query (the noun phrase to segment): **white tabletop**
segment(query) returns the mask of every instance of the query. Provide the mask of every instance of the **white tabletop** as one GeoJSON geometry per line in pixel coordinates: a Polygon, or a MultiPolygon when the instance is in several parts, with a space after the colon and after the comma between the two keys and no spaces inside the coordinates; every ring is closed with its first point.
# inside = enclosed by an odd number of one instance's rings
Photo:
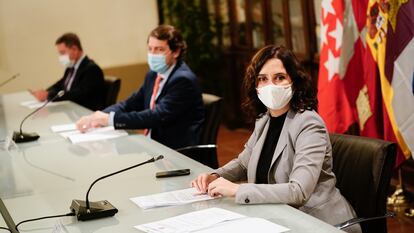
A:
{"type": "MultiPolygon", "coordinates": [[[[31,218],[68,213],[72,199],[84,199],[88,188],[92,181],[101,176],[144,161],[156,155],[164,155],[165,159],[108,178],[97,183],[91,191],[89,198],[91,201],[108,200],[120,211],[113,217],[84,222],[77,221],[75,217],[66,217],[58,219],[49,219],[24,224],[19,227],[20,232],[51,232],[59,220],[66,232],[140,232],[132,226],[210,207],[219,207],[240,213],[248,216],[264,218],[291,229],[291,232],[342,232],[315,218],[285,204],[251,205],[236,205],[233,198],[225,198],[184,205],[143,210],[131,202],[128,198],[190,187],[190,182],[197,174],[211,170],[211,169],[142,135],[132,135],[111,140],[78,144],[74,145],[51,131],[49,126],[74,122],[89,111],[69,101],[62,105],[49,107],[27,121],[24,126],[25,132],[36,132],[41,136],[38,141],[18,145],[18,148],[0,152],[0,197],[3,201],[15,223],[31,218]],[[156,179],[154,174],[158,171],[176,169],[190,168],[192,173],[188,176],[156,179]]],[[[8,132],[18,128],[21,119],[31,111],[18,104],[31,98],[28,93],[15,93],[2,96],[0,107],[0,124],[8,132]]]]}
{"type": "MultiPolygon", "coordinates": [[[[6,227],[7,229],[7,226],[4,220],[3,219],[2,215],[0,213],[0,227],[6,227]]],[[[2,232],[1,230],[0,232],[2,232]]],[[[7,232],[6,230],[5,232],[7,232]]]]}

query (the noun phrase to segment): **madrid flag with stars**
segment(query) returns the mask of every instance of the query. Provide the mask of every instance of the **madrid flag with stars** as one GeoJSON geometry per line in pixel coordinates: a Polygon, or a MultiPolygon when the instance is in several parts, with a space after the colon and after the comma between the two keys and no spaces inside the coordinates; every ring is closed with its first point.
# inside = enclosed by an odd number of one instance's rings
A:
{"type": "Polygon", "coordinates": [[[318,85],[319,113],[325,121],[330,132],[344,133],[349,131],[350,127],[358,129],[360,135],[388,140],[399,143],[396,166],[414,154],[414,42],[414,0],[322,0],[320,63],[318,85]]]}

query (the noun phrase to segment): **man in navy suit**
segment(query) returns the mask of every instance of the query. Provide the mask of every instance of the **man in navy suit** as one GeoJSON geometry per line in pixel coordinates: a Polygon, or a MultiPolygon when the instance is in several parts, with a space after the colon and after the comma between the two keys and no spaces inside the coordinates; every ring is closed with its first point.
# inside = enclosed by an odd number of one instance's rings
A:
{"type": "Polygon", "coordinates": [[[174,26],[162,25],[154,29],[150,34],[148,40],[148,63],[151,70],[146,75],[144,83],[138,91],[132,94],[129,98],[124,101],[108,107],[102,111],[98,111],[88,116],[83,117],[76,123],[79,130],[84,132],[91,128],[112,125],[117,129],[145,129],[144,133],[153,139],[173,149],[197,144],[199,140],[201,127],[204,120],[204,110],[201,92],[197,79],[195,75],[182,59],[186,46],[181,34],[174,26]]]}
{"type": "Polygon", "coordinates": [[[55,101],[70,100],[79,104],[92,110],[98,110],[104,108],[104,103],[106,92],[104,81],[104,76],[101,68],[85,55],[82,48],[80,40],[76,34],[72,33],[65,33],[57,39],[55,44],[59,54],[59,62],[66,68],[62,78],[46,90],[42,89],[30,92],[40,101],[44,101],[55,97],[59,91],[64,90],[65,94],[61,97],[55,99],[55,101]]]}

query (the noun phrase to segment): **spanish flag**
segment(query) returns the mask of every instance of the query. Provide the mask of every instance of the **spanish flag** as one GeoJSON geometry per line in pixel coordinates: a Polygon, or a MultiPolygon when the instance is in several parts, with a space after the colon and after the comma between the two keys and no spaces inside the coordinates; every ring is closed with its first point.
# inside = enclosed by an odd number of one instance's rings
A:
{"type": "Polygon", "coordinates": [[[414,0],[322,0],[322,8],[320,34],[321,38],[320,65],[318,83],[318,98],[319,102],[318,111],[326,123],[330,132],[343,133],[350,132],[359,134],[363,136],[378,138],[399,143],[396,166],[413,154],[414,144],[414,83],[413,79],[414,65],[413,35],[414,25],[414,0]]]}
{"type": "Polygon", "coordinates": [[[389,132],[384,134],[386,140],[397,141],[404,157],[397,157],[397,165],[414,154],[414,72],[414,0],[370,0],[368,5],[367,14],[367,24],[368,32],[366,36],[366,40],[373,58],[378,67],[380,79],[382,95],[390,126],[389,132]]]}

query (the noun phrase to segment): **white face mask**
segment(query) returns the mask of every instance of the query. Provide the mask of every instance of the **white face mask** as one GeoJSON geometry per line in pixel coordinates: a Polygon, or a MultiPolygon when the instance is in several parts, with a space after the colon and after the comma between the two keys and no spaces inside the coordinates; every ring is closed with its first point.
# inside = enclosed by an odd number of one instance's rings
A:
{"type": "Polygon", "coordinates": [[[65,67],[69,67],[71,65],[71,61],[68,54],[63,54],[65,55],[60,55],[58,58],[59,62],[65,67]]]}
{"type": "Polygon", "coordinates": [[[150,69],[158,73],[162,73],[161,74],[167,71],[169,67],[167,63],[166,62],[166,55],[164,54],[154,54],[148,53],[147,59],[150,69]]]}
{"type": "Polygon", "coordinates": [[[268,108],[273,110],[277,110],[282,108],[286,106],[290,101],[293,95],[292,87],[291,83],[290,85],[283,86],[279,85],[270,84],[263,87],[257,88],[257,93],[258,97],[264,105],[268,108]]]}

